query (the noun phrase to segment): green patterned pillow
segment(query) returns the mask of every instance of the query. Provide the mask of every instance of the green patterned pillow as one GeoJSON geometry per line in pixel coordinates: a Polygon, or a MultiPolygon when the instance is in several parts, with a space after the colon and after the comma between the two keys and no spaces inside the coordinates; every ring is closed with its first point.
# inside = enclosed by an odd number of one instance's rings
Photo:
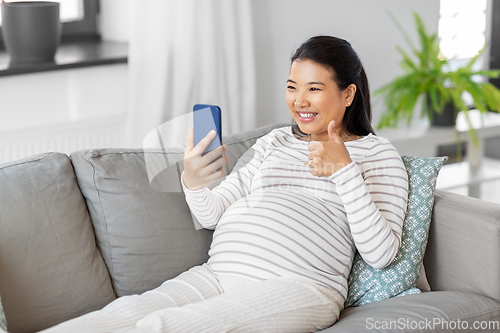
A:
{"type": "Polygon", "coordinates": [[[1,301],[1,297],[0,300],[0,328],[4,330],[5,331],[7,331],[5,314],[4,313],[1,301]]]}
{"type": "Polygon", "coordinates": [[[376,269],[367,264],[357,251],[348,280],[348,295],[343,307],[358,306],[392,297],[420,293],[420,290],[416,287],[427,243],[437,177],[442,166],[449,157],[439,157],[423,158],[411,156],[401,156],[407,170],[409,179],[409,191],[408,206],[403,228],[401,246],[393,262],[384,269],[376,269]]]}

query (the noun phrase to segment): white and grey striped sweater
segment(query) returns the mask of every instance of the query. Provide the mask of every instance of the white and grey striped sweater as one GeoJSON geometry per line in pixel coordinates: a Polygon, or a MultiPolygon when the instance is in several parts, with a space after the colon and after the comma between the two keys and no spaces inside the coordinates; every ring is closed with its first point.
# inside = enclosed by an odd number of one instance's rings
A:
{"type": "Polygon", "coordinates": [[[262,280],[277,277],[290,277],[308,280],[333,289],[345,299],[347,292],[347,279],[352,263],[356,246],[366,262],[379,269],[392,261],[400,245],[402,226],[406,211],[408,192],[408,181],[406,169],[397,151],[388,140],[371,134],[356,141],[345,142],[353,162],[329,177],[317,177],[310,174],[308,166],[304,165],[308,155],[308,143],[297,139],[292,133],[290,126],[275,130],[259,139],[252,148],[242,156],[229,176],[217,188],[192,191],[184,188],[189,207],[200,223],[206,228],[215,230],[208,263],[216,274],[230,274],[257,280],[262,280]]]}

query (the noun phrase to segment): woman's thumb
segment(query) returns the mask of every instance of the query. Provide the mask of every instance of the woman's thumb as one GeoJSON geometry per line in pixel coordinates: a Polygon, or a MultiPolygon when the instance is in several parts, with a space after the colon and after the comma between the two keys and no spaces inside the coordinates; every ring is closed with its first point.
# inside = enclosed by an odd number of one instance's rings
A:
{"type": "Polygon", "coordinates": [[[336,131],[335,126],[335,121],[333,120],[329,123],[328,128],[328,132],[330,141],[337,141],[340,139],[336,131]]]}

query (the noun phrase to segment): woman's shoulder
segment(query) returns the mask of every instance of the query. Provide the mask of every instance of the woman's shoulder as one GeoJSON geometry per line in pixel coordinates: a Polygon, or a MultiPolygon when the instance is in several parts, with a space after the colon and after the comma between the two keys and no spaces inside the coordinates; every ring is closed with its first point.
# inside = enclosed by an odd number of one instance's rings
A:
{"type": "Polygon", "coordinates": [[[289,142],[295,138],[292,132],[291,126],[282,126],[284,127],[279,127],[275,128],[268,133],[264,135],[260,138],[260,141],[268,143],[276,141],[283,142],[289,142]]]}
{"type": "Polygon", "coordinates": [[[278,127],[272,130],[268,135],[274,137],[287,137],[293,135],[292,132],[292,126],[289,125],[287,126],[278,127]]]}
{"type": "Polygon", "coordinates": [[[283,144],[287,145],[290,140],[290,135],[287,133],[291,133],[291,126],[286,126],[282,127],[278,127],[273,129],[267,133],[259,136],[253,146],[254,149],[265,151],[271,150],[278,146],[283,146],[283,144]]]}
{"type": "Polygon", "coordinates": [[[387,155],[392,155],[397,154],[399,157],[399,154],[396,149],[393,145],[386,137],[376,135],[370,133],[370,134],[360,139],[353,142],[352,147],[359,150],[364,151],[366,157],[372,156],[387,155]]]}

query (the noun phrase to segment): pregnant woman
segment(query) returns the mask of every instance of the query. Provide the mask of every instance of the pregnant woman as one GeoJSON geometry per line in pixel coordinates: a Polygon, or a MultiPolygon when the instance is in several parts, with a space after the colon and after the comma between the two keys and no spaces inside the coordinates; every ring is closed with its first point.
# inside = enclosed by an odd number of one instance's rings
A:
{"type": "Polygon", "coordinates": [[[231,296],[230,307],[234,310],[221,312],[220,316],[236,317],[243,312],[241,325],[263,332],[310,332],[328,327],[337,320],[347,294],[347,281],[356,248],[370,265],[379,269],[391,263],[399,248],[408,195],[407,173],[398,153],[388,140],[374,135],[371,125],[370,97],[366,75],[358,57],[347,41],[329,36],[312,37],[300,47],[292,58],[285,100],[295,125],[277,129],[260,139],[240,160],[231,174],[216,188],[210,190],[204,185],[223,175],[224,158],[209,163],[223,153],[224,147],[205,156],[200,155],[215,133],[193,148],[192,134],[186,147],[185,171],[183,175],[186,197],[192,211],[204,227],[215,230],[208,263],[202,267],[217,280],[223,292],[231,296]]]}
{"type": "Polygon", "coordinates": [[[381,269],[392,262],[400,246],[402,227],[407,205],[408,181],[405,167],[397,151],[387,139],[375,135],[371,126],[370,97],[366,75],[358,56],[347,41],[329,36],[317,36],[311,38],[298,48],[292,58],[289,77],[286,83],[286,103],[294,122],[292,126],[276,129],[259,139],[251,149],[241,157],[234,169],[221,184],[211,190],[205,186],[223,176],[226,146],[221,146],[206,155],[201,154],[216,134],[210,133],[194,147],[192,131],[186,146],[182,179],[187,202],[194,215],[205,228],[215,229],[208,262],[193,268],[153,290],[140,295],[122,297],[102,309],[51,328],[49,332],[312,332],[327,328],[337,321],[347,295],[347,281],[356,249],[371,266],[381,269]]]}

